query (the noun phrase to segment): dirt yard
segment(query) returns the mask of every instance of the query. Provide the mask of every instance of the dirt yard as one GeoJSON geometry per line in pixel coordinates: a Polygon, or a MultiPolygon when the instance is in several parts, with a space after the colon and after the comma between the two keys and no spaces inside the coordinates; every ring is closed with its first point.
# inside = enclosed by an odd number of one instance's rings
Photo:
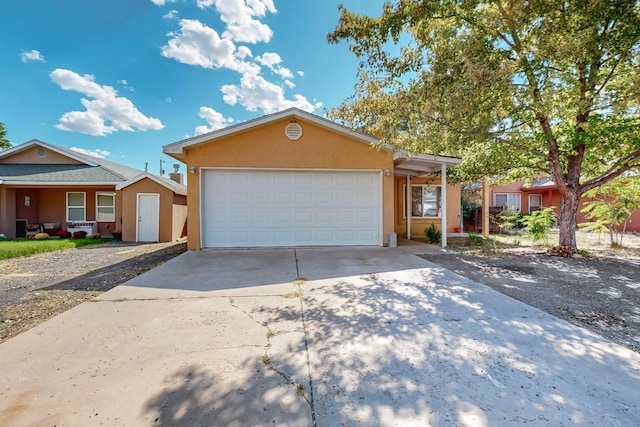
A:
{"type": "Polygon", "coordinates": [[[0,343],[45,321],[50,318],[98,295],[186,251],[186,243],[164,243],[138,244],[121,242],[84,246],[79,248],[45,253],[0,261],[0,343]]]}
{"type": "Polygon", "coordinates": [[[423,255],[422,257],[477,282],[484,284],[500,292],[551,314],[588,329],[636,351],[640,351],[640,253],[636,256],[625,255],[624,257],[607,255],[590,258],[564,258],[529,249],[518,248],[487,254],[479,251],[475,253],[450,253],[439,255],[423,255]]]}

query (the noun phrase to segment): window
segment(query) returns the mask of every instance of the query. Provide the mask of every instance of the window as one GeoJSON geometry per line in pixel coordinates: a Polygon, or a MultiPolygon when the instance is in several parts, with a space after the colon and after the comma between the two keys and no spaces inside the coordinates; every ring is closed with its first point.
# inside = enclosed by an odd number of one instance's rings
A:
{"type": "Polygon", "coordinates": [[[542,206],[542,195],[540,194],[530,194],[529,197],[529,213],[534,212],[532,211],[540,210],[542,206]]]}
{"type": "Polygon", "coordinates": [[[115,193],[105,192],[97,192],[96,195],[96,222],[115,222],[115,193]]]}
{"type": "MultiPolygon", "coordinates": [[[[440,217],[441,211],[441,187],[432,185],[411,185],[412,211],[412,217],[419,218],[435,218],[440,217]]],[[[406,184],[403,187],[403,216],[406,217],[406,184]]]]}
{"type": "Polygon", "coordinates": [[[67,221],[71,222],[74,221],[85,221],[86,219],[85,192],[67,192],[66,195],[67,203],[66,201],[67,209],[67,221]]]}
{"type": "Polygon", "coordinates": [[[520,212],[521,208],[521,195],[518,193],[495,193],[495,206],[506,206],[508,210],[520,212]]]}

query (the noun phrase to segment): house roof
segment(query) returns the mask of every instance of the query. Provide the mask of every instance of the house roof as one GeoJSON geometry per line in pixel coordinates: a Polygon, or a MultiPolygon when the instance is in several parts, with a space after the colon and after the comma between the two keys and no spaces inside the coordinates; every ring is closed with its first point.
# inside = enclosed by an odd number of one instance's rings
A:
{"type": "Polygon", "coordinates": [[[440,156],[429,154],[412,153],[402,150],[394,153],[394,174],[404,176],[417,176],[435,172],[441,172],[443,164],[447,168],[461,163],[463,159],[456,157],[440,156]]]}
{"type": "Polygon", "coordinates": [[[544,190],[553,190],[557,188],[555,183],[551,177],[542,177],[537,180],[533,182],[526,184],[521,187],[521,191],[528,192],[544,190]]]}
{"type": "Polygon", "coordinates": [[[42,147],[79,162],[79,164],[54,164],[4,163],[0,163],[0,184],[23,185],[113,185],[127,180],[143,172],[140,170],[77,152],[37,140],[33,140],[0,152],[0,159],[4,159],[18,153],[37,146],[42,147]]]}
{"type": "Polygon", "coordinates": [[[164,153],[181,161],[186,160],[186,149],[206,143],[228,136],[240,133],[276,122],[285,119],[298,118],[296,119],[305,120],[319,126],[342,134],[368,144],[375,144],[379,142],[379,138],[355,132],[334,122],[318,116],[296,108],[291,108],[279,112],[264,116],[217,130],[170,144],[163,146],[164,153]]]}
{"type": "Polygon", "coordinates": [[[144,172],[126,181],[120,183],[116,185],[115,190],[121,190],[129,186],[146,178],[147,178],[167,188],[177,194],[183,195],[187,196],[187,187],[177,182],[167,178],[157,176],[147,172],[144,172]]]}

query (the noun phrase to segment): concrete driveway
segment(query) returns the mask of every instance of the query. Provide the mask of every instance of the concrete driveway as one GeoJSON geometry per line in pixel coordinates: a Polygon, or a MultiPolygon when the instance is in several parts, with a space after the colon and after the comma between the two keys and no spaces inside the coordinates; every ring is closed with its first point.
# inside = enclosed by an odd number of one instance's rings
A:
{"type": "Polygon", "coordinates": [[[505,425],[604,426],[640,426],[640,355],[414,256],[411,248],[360,248],[216,250],[186,253],[143,275],[0,345],[0,421],[8,426],[215,426],[500,426],[505,425]]]}

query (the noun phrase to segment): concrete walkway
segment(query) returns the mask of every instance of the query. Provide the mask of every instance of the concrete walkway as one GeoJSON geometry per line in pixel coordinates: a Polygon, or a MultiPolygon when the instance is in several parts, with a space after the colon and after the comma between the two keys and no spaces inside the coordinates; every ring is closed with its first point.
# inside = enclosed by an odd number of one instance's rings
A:
{"type": "Polygon", "coordinates": [[[426,248],[403,246],[399,248],[323,248],[232,250],[206,250],[186,253],[102,295],[96,302],[86,303],[0,345],[0,419],[3,426],[131,425],[140,426],[377,426],[538,426],[640,426],[640,355],[412,255],[426,248]]]}

